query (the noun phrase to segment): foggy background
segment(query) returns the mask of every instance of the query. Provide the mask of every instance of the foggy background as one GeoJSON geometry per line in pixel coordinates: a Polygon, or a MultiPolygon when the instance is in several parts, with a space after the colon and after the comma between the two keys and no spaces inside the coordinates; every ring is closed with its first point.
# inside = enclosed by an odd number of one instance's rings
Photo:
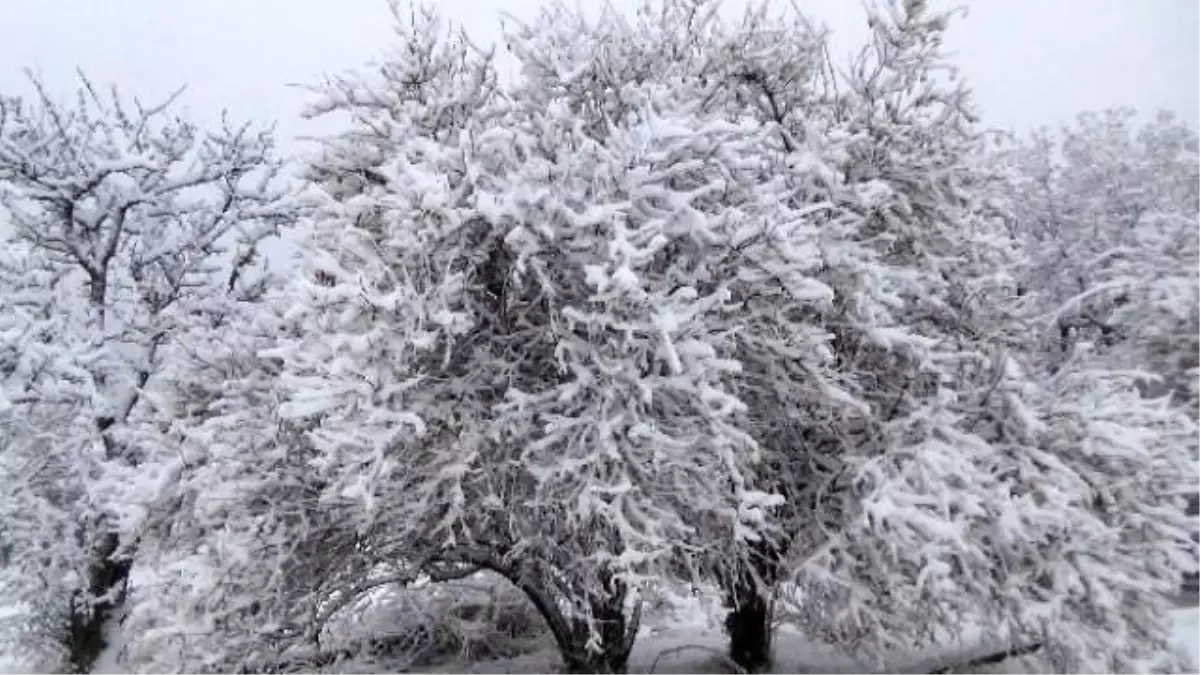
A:
{"type": "MultiPolygon", "coordinates": [[[[28,92],[23,67],[31,67],[53,91],[68,95],[75,85],[74,68],[81,67],[98,83],[116,82],[146,100],[162,96],[183,84],[189,86],[183,102],[200,120],[214,117],[225,107],[236,117],[279,121],[280,140],[294,147],[290,137],[316,129],[296,116],[307,95],[288,83],[313,83],[323,75],[359,66],[377,55],[389,44],[391,16],[383,0],[3,0],[4,38],[0,42],[0,93],[28,92]]],[[[967,6],[968,16],[951,25],[949,45],[973,88],[987,124],[1018,131],[1063,121],[1082,110],[1127,105],[1149,113],[1158,108],[1172,109],[1195,127],[1200,123],[1200,3],[1195,0],[934,0],[936,6],[967,6]]],[[[446,18],[462,24],[480,43],[496,40],[500,11],[530,17],[541,3],[535,0],[433,0],[446,18]]],[[[860,0],[798,0],[798,6],[834,31],[833,57],[838,61],[866,36],[865,13],[860,0]]],[[[617,8],[634,8],[639,0],[616,0],[617,8]]]]}
{"type": "MultiPolygon", "coordinates": [[[[324,76],[363,66],[391,44],[391,14],[384,0],[2,0],[0,54],[0,94],[29,94],[25,67],[37,74],[55,97],[71,96],[77,84],[75,69],[80,66],[97,85],[119,84],[125,94],[149,103],[187,84],[180,108],[198,122],[212,124],[226,108],[234,119],[276,123],[282,152],[292,154],[310,147],[296,137],[337,130],[337,120],[304,121],[298,115],[309,94],[293,84],[314,84],[324,76]]],[[[1161,107],[1175,112],[1196,129],[1200,123],[1200,0],[933,0],[937,7],[966,6],[969,15],[952,23],[947,42],[972,89],[986,125],[1017,132],[1064,122],[1082,110],[1129,105],[1147,116],[1161,107]]],[[[530,18],[542,3],[537,0],[433,0],[444,18],[464,26],[479,44],[498,39],[500,12],[530,18]]],[[[867,36],[864,5],[858,0],[796,0],[810,18],[833,29],[831,56],[840,64],[867,36]]],[[[632,11],[641,0],[614,0],[614,6],[632,11]]],[[[727,0],[726,7],[736,11],[741,0],[727,0]]],[[[274,259],[291,245],[271,252],[274,259]]]]}

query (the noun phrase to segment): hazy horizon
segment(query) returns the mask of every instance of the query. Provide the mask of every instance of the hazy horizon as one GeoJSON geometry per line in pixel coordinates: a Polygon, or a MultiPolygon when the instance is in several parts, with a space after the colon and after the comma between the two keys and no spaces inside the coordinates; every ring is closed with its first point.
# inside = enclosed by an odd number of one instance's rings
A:
{"type": "MultiPolygon", "coordinates": [[[[296,136],[328,129],[298,118],[307,94],[293,84],[313,84],[326,75],[364,66],[392,43],[391,16],[385,0],[357,0],[336,4],[311,0],[189,0],[167,3],[156,0],[54,0],[6,0],[4,17],[10,33],[0,45],[0,60],[14,66],[0,74],[0,92],[27,94],[31,90],[22,69],[31,68],[56,96],[70,96],[76,84],[75,68],[82,68],[97,84],[117,83],[128,95],[151,101],[186,84],[182,107],[201,121],[213,121],[223,108],[234,118],[278,123],[281,144],[288,152],[300,148],[296,136]]],[[[1117,106],[1133,107],[1146,114],[1165,108],[1200,128],[1200,4],[1192,0],[1073,0],[1048,3],[1041,0],[982,0],[960,3],[933,0],[940,8],[966,4],[968,15],[953,22],[947,43],[973,90],[985,124],[1018,132],[1068,121],[1078,112],[1117,106]]],[[[497,39],[501,10],[526,18],[544,4],[533,0],[440,0],[433,3],[449,21],[463,25],[475,39],[486,44],[497,39]]],[[[844,0],[800,0],[799,7],[833,31],[832,56],[841,61],[867,35],[863,3],[844,0]]],[[[614,5],[625,10],[640,4],[640,0],[617,0],[614,5]]]]}

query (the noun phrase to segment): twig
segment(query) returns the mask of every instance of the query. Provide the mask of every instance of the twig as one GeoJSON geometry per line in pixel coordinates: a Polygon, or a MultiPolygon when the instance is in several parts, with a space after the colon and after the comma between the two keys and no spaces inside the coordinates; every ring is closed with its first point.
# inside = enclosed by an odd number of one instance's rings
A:
{"type": "Polygon", "coordinates": [[[997,664],[1009,659],[1028,655],[1039,651],[1043,646],[1040,642],[1020,647],[1015,647],[974,658],[963,663],[945,666],[929,671],[930,675],[939,675],[947,673],[960,672],[986,665],[997,664]]]}
{"type": "Polygon", "coordinates": [[[428,558],[408,570],[360,583],[347,589],[340,589],[340,595],[330,601],[325,610],[315,615],[309,630],[309,639],[318,644],[321,632],[332,617],[350,605],[366,593],[381,586],[393,584],[410,585],[421,576],[428,576],[432,582],[437,583],[461,579],[478,572],[481,568],[469,564],[458,568],[442,570],[429,568],[432,558],[428,558]]]}
{"type": "Polygon", "coordinates": [[[722,665],[730,669],[731,672],[743,675],[747,672],[728,656],[719,650],[707,646],[696,644],[687,644],[663,650],[656,656],[649,670],[649,674],[653,675],[656,671],[659,661],[664,657],[690,650],[704,651],[714,655],[720,660],[722,665]]]}

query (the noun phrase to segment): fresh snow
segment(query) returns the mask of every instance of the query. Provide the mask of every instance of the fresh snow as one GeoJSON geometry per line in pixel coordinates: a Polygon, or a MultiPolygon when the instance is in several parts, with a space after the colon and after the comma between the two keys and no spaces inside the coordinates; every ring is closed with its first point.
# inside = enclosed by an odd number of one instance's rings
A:
{"type": "Polygon", "coordinates": [[[100,660],[69,665],[98,672],[281,669],[354,658],[338,669],[549,670],[563,654],[573,670],[622,668],[668,672],[727,670],[722,612],[699,597],[654,598],[637,642],[617,629],[636,599],[678,584],[726,584],[702,597],[775,595],[780,670],[921,672],[1005,647],[1007,635],[1037,633],[1060,670],[1114,669],[1158,658],[1171,630],[1180,655],[1195,654],[1196,611],[1154,602],[1197,565],[1197,519],[1180,502],[1197,494],[1200,326],[1200,167],[1195,129],[1165,113],[1142,124],[1133,111],[1086,112],[1061,129],[1001,140],[985,132],[945,44],[952,12],[922,0],[870,3],[869,33],[853,65],[828,63],[828,34],[784,1],[734,16],[718,11],[719,0],[652,0],[656,11],[587,15],[558,2],[529,22],[506,22],[503,47],[522,66],[510,74],[429,8],[395,10],[394,48],[373,67],[315,84],[309,115],[335,114],[345,123],[292,175],[269,130],[228,120],[205,130],[172,112],[81,79],[77,96],[56,103],[37,80],[28,95],[0,92],[0,203],[9,233],[0,244],[0,608],[0,647],[25,667],[60,668],[81,635],[105,635],[113,645],[100,660]],[[306,232],[294,269],[276,277],[257,248],[290,227],[306,232]]]}
{"type": "MultiPolygon", "coordinates": [[[[694,626],[672,627],[647,630],[640,636],[630,660],[629,673],[730,673],[725,655],[727,637],[718,629],[704,630],[694,626]]],[[[947,662],[940,658],[916,658],[893,664],[884,669],[875,671],[840,657],[829,648],[812,642],[785,628],[775,637],[775,659],[771,673],[862,673],[867,672],[924,673],[947,662]]],[[[487,674],[500,673],[537,673],[556,672],[560,665],[557,653],[553,650],[509,660],[456,665],[430,672],[450,673],[455,672],[487,674]]],[[[1173,611],[1175,622],[1173,647],[1191,657],[1193,663],[1200,663],[1199,609],[1173,611]]],[[[973,671],[983,673],[1041,673],[1041,669],[1024,667],[1011,661],[973,671]]],[[[963,652],[950,652],[960,657],[963,652]]],[[[1143,672],[1153,672],[1152,666],[1143,672]]]]}
{"type": "MultiPolygon", "coordinates": [[[[720,627],[719,608],[690,596],[678,596],[671,599],[671,612],[641,630],[630,663],[630,673],[731,673],[725,658],[726,637],[720,627]]],[[[784,625],[775,638],[774,673],[862,673],[870,670],[840,657],[828,648],[811,642],[784,625]]],[[[465,663],[457,662],[423,672],[438,673],[555,673],[560,666],[557,651],[547,650],[510,659],[465,663]]],[[[1173,627],[1172,646],[1195,664],[1200,664],[1200,608],[1182,608],[1172,611],[1173,627]]],[[[118,675],[125,672],[120,659],[121,637],[119,629],[114,634],[115,644],[105,651],[93,672],[99,675],[118,675]]],[[[353,660],[340,663],[322,670],[329,673],[388,672],[387,663],[353,660]]],[[[942,659],[917,658],[905,663],[892,664],[885,672],[914,673],[928,672],[930,664],[946,663],[942,659]]],[[[31,672],[28,666],[0,654],[0,675],[31,672]]],[[[1019,663],[1007,662],[977,671],[997,673],[1039,673],[1038,669],[1022,669],[1019,663]]]]}
{"type": "MultiPolygon", "coordinates": [[[[630,660],[629,673],[731,673],[725,654],[727,637],[720,628],[720,611],[714,604],[702,602],[693,597],[672,598],[673,611],[642,628],[630,660]]],[[[883,672],[920,674],[949,663],[961,662],[981,653],[976,649],[949,649],[937,655],[917,655],[891,663],[884,669],[877,670],[846,660],[828,647],[815,643],[785,625],[775,636],[773,673],[844,673],[883,672]]],[[[561,665],[557,652],[552,649],[509,659],[480,661],[472,663],[455,662],[418,672],[441,673],[469,673],[483,675],[506,673],[538,673],[557,672],[561,665]]],[[[1172,647],[1190,658],[1192,663],[1200,664],[1200,608],[1183,608],[1172,611],[1174,627],[1172,647]]],[[[347,661],[323,670],[330,673],[387,672],[387,664],[362,661],[347,661]]],[[[1038,673],[1043,671],[1009,661],[977,669],[981,673],[1038,673]]],[[[1148,664],[1144,672],[1154,672],[1154,664],[1148,664]]]]}

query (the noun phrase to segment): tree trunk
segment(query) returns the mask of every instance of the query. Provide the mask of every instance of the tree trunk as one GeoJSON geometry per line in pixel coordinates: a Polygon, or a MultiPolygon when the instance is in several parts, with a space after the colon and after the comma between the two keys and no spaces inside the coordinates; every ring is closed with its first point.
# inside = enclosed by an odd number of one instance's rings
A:
{"type": "MultiPolygon", "coordinates": [[[[89,673],[106,645],[104,631],[109,619],[124,604],[128,579],[132,564],[131,556],[116,556],[122,544],[119,535],[108,529],[105,521],[102,517],[98,525],[100,533],[92,547],[84,588],[77,591],[71,602],[69,631],[66,644],[73,671],[77,673],[89,673]]],[[[138,399],[141,387],[145,385],[149,375],[147,371],[138,372],[138,387],[126,408],[122,411],[120,420],[109,414],[96,418],[95,423],[105,451],[105,460],[112,461],[119,459],[122,448],[117,445],[110,434],[113,427],[127,416],[138,399]]],[[[92,299],[103,323],[105,286],[96,284],[93,278],[92,299]]],[[[127,456],[125,460],[134,466],[138,465],[134,459],[127,456]]],[[[102,375],[97,382],[103,384],[102,375]]]]}
{"type": "Polygon", "coordinates": [[[549,622],[562,658],[565,672],[573,674],[594,673],[609,675],[626,673],[632,644],[623,631],[624,617],[618,622],[598,618],[600,634],[599,649],[588,650],[589,632],[587,627],[583,622],[567,621],[559,614],[558,621],[549,622]],[[566,630],[556,629],[555,626],[567,626],[566,630]],[[616,628],[617,622],[622,629],[616,628]]]}
{"type": "Polygon", "coordinates": [[[769,598],[770,590],[779,577],[780,554],[776,548],[763,542],[753,546],[752,559],[753,569],[744,570],[735,577],[725,590],[729,611],[726,617],[725,626],[729,636],[729,654],[731,659],[747,672],[754,673],[766,671],[771,664],[772,630],[773,613],[769,598]]]}
{"type": "Polygon", "coordinates": [[[732,660],[747,672],[756,673],[766,671],[771,663],[772,613],[768,601],[753,581],[741,581],[732,591],[730,601],[731,606],[725,623],[729,638],[729,654],[732,660]]]}
{"type": "Polygon", "coordinates": [[[92,550],[86,581],[86,589],[78,592],[72,602],[69,633],[67,637],[67,646],[73,673],[89,673],[100,655],[107,645],[104,633],[108,621],[124,602],[126,586],[132,562],[129,558],[119,559],[115,557],[121,543],[116,532],[107,532],[102,535],[92,550]]]}
{"type": "MultiPolygon", "coordinates": [[[[640,613],[636,613],[632,620],[627,620],[624,607],[628,592],[626,585],[606,573],[601,575],[603,586],[603,595],[590,599],[592,616],[599,628],[601,651],[591,656],[585,672],[626,673],[628,665],[628,660],[640,621],[640,613]]],[[[587,641],[586,626],[580,626],[578,641],[585,646],[587,641]]]]}
{"type": "Polygon", "coordinates": [[[584,622],[566,618],[554,599],[552,592],[540,584],[535,584],[515,570],[490,567],[506,577],[525,593],[543,618],[554,637],[564,664],[565,672],[574,674],[589,673],[617,674],[627,672],[628,661],[639,622],[638,615],[628,622],[623,611],[627,590],[621,583],[611,579],[605,579],[604,595],[590,598],[591,611],[599,631],[599,650],[588,650],[589,630],[584,622]]]}

